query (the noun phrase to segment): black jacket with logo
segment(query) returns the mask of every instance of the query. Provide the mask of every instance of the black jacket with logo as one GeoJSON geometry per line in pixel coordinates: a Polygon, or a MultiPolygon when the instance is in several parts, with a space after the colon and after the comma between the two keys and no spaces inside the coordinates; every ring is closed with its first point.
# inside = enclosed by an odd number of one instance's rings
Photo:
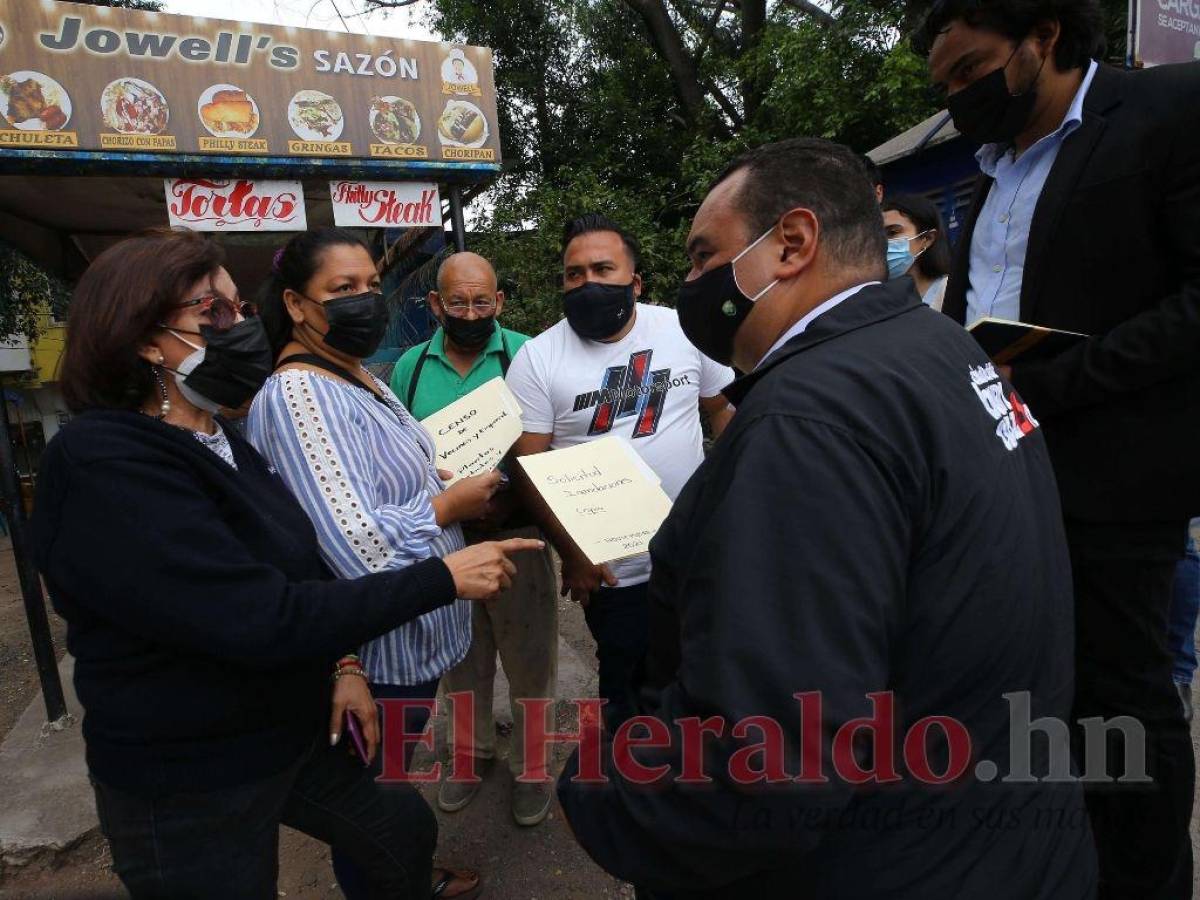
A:
{"type": "MultiPolygon", "coordinates": [[[[681,785],[681,726],[669,723],[672,747],[634,751],[638,763],[669,766],[668,776],[653,786],[637,786],[615,772],[612,740],[603,743],[606,786],[575,784],[576,756],[560,779],[560,800],[579,840],[598,863],[617,876],[668,896],[832,898],[1084,898],[1095,892],[1095,859],[1079,785],[1000,782],[1023,768],[1009,751],[1009,715],[1068,719],[1072,696],[1073,633],[1070,573],[1055,482],[1040,429],[964,330],[921,304],[907,278],[886,286],[870,286],[829,311],[726,392],[738,411],[652,542],[650,649],[641,677],[640,709],[663,722],[722,717],[725,736],[705,739],[704,785],[681,785]],[[871,692],[889,692],[895,706],[894,740],[834,745],[834,732],[850,720],[872,714],[871,692]],[[774,767],[775,779],[814,773],[818,751],[825,784],[740,785],[730,772],[774,767]],[[889,746],[900,781],[854,787],[836,776],[833,758],[887,775],[889,746]],[[804,728],[798,693],[821,694],[821,725],[804,728]],[[951,752],[945,734],[930,716],[953,717],[971,739],[951,752]],[[931,785],[916,779],[941,776],[952,763],[967,769],[953,784],[931,785]],[[774,737],[784,742],[784,755],[745,751],[774,737]],[[972,774],[983,759],[1000,775],[986,784],[972,774]],[[740,741],[728,735],[742,721],[740,741]]],[[[1047,745],[1041,737],[1030,743],[1030,772],[1047,772],[1047,745]]]]}

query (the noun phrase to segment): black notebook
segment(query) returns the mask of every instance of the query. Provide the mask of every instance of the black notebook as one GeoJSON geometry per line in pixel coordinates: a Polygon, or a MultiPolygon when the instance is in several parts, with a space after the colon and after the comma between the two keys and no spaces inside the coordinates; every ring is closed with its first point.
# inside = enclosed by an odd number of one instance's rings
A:
{"type": "Polygon", "coordinates": [[[973,322],[967,329],[995,364],[1007,364],[1018,359],[1025,361],[1053,357],[1086,338],[1086,334],[1048,328],[1015,321],[986,317],[973,322]]]}

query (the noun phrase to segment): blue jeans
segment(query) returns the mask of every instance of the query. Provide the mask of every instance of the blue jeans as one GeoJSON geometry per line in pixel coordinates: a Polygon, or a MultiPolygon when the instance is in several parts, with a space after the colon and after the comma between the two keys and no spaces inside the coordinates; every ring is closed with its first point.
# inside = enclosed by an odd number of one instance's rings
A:
{"type": "Polygon", "coordinates": [[[1192,520],[1188,531],[1185,557],[1177,564],[1169,617],[1170,643],[1174,660],[1173,677],[1177,684],[1190,685],[1197,668],[1195,632],[1200,605],[1200,518],[1192,520]]]}

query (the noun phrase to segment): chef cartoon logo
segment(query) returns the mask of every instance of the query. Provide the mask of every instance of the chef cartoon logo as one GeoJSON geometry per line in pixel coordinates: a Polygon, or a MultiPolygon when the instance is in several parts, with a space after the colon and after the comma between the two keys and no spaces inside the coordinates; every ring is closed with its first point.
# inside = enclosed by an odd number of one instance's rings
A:
{"type": "Polygon", "coordinates": [[[1008,451],[1015,450],[1020,440],[1038,428],[1039,424],[1015,390],[1009,389],[1007,394],[994,365],[990,363],[982,366],[970,367],[969,378],[971,386],[984,408],[995,421],[995,434],[1008,451]]]}
{"type": "Polygon", "coordinates": [[[477,70],[461,49],[453,48],[442,62],[441,68],[442,92],[446,94],[481,96],[477,70]]]}

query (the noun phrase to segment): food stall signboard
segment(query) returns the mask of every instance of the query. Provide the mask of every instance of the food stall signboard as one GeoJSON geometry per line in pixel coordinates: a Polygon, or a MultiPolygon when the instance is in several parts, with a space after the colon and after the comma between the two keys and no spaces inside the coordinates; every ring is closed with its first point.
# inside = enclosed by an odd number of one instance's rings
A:
{"type": "Polygon", "coordinates": [[[181,226],[200,231],[303,231],[307,227],[302,185],[297,181],[275,181],[232,178],[216,179],[193,179],[174,178],[164,180],[170,226],[181,226]]]}
{"type": "Polygon", "coordinates": [[[5,148],[375,159],[498,166],[500,160],[491,51],[487,48],[357,35],[39,0],[0,0],[0,154],[5,148]]]}
{"type": "Polygon", "coordinates": [[[347,227],[385,227],[389,228],[438,227],[442,226],[441,205],[438,186],[432,183],[414,182],[386,182],[347,180],[330,181],[330,189],[335,225],[347,227]]]}

